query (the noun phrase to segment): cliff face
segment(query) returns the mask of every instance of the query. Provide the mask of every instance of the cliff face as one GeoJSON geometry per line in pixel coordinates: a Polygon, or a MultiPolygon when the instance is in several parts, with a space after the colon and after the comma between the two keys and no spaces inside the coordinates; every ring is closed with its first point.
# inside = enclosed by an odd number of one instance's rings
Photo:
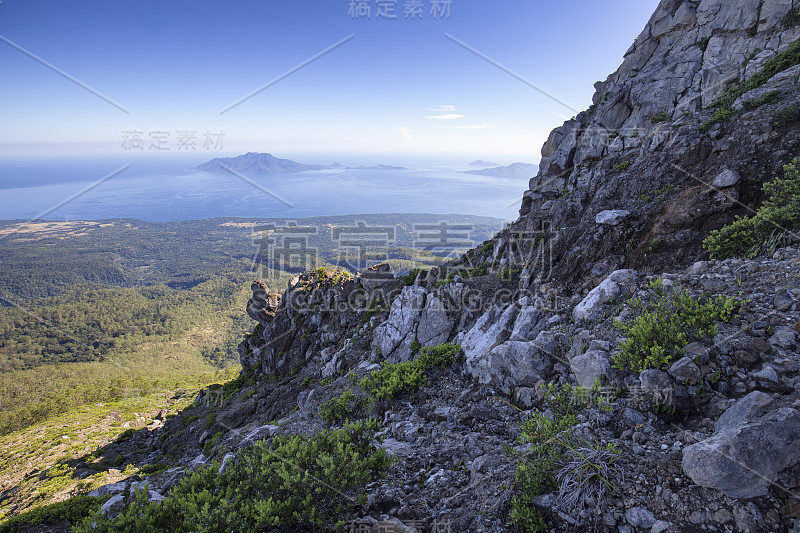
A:
{"type": "Polygon", "coordinates": [[[541,232],[553,244],[553,279],[592,287],[602,275],[621,267],[660,269],[684,265],[701,255],[701,244],[708,231],[730,221],[734,215],[746,215],[759,199],[761,183],[776,176],[781,165],[798,152],[798,77],[797,54],[787,50],[800,34],[791,11],[797,7],[791,0],[663,0],[628,52],[620,68],[605,81],[596,83],[592,107],[553,131],[543,147],[539,174],[530,181],[515,229],[519,232],[541,232]],[[765,83],[741,94],[741,90],[760,73],[765,83]],[[791,56],[788,69],[774,65],[781,52],[791,56]],[[734,171],[714,182],[724,170],[734,171]],[[607,211],[628,211],[609,217],[607,211]]]}

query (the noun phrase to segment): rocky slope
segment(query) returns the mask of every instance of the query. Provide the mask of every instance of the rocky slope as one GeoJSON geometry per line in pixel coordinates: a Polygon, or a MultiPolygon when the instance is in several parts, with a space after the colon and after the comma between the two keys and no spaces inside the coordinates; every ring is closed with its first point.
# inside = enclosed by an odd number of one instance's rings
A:
{"type": "Polygon", "coordinates": [[[740,84],[752,79],[780,52],[787,50],[800,34],[789,12],[797,6],[790,0],[685,1],[663,0],[626,55],[620,69],[595,86],[594,105],[552,132],[543,148],[539,174],[531,180],[515,230],[524,233],[540,232],[552,243],[554,256],[552,278],[589,288],[601,277],[618,268],[688,266],[700,253],[700,244],[710,229],[731,221],[735,215],[746,215],[760,198],[760,184],[777,174],[782,164],[798,151],[798,65],[780,69],[759,87],[739,95],[729,107],[738,111],[726,121],[710,122],[726,105],[714,105],[740,84]],[[609,219],[600,214],[610,210],[623,211],[625,215],[609,219]]]}
{"type": "Polygon", "coordinates": [[[663,0],[617,72],[598,85],[594,106],[554,131],[544,147],[540,171],[525,196],[519,220],[490,241],[443,268],[401,280],[380,265],[354,277],[318,270],[295,277],[282,294],[257,281],[246,312],[259,324],[239,346],[244,373],[236,387],[211,389],[156,433],[140,433],[124,445],[138,462],[174,462],[176,467],[150,478],[151,498],[157,500],[187,471],[217,459],[235,463],[242,447],[283,434],[311,434],[338,422],[330,416],[330,402],[350,392],[369,400],[369,377],[387,365],[417,361],[425,347],[458,342],[462,355],[448,368],[427,371],[420,388],[370,403],[344,406],[383,421],[382,447],[397,459],[385,477],[366,485],[367,500],[349,509],[351,531],[514,531],[521,513],[541,514],[540,529],[555,531],[798,531],[800,525],[800,252],[796,245],[779,248],[766,258],[706,261],[700,245],[707,233],[758,204],[761,187],[797,152],[800,61],[792,45],[800,35],[800,17],[790,0],[663,0]],[[552,465],[557,485],[526,486],[530,476],[552,465]],[[670,353],[653,349],[646,335],[674,335],[670,353]],[[566,420],[568,427],[543,442],[536,433],[566,420]],[[625,359],[646,345],[651,365],[625,359]],[[633,330],[634,319],[650,313],[651,322],[633,330]],[[548,464],[541,449],[559,454],[548,464]]]}

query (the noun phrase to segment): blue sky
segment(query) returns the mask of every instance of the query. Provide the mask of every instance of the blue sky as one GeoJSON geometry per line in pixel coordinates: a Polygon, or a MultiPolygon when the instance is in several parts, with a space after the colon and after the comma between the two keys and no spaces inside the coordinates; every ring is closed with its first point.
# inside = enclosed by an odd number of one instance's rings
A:
{"type": "Polygon", "coordinates": [[[583,0],[542,1],[536,0],[451,0],[449,18],[432,18],[432,0],[423,0],[423,18],[404,19],[407,0],[394,1],[396,20],[377,18],[379,0],[372,0],[370,18],[351,18],[348,0],[278,0],[212,2],[173,0],[128,2],[86,1],[1,0],[0,35],[94,89],[129,111],[125,112],[56,73],[5,42],[0,45],[0,154],[120,152],[124,131],[141,131],[148,149],[150,131],[167,132],[166,147],[175,154],[180,130],[197,132],[197,152],[204,150],[204,132],[224,132],[224,152],[268,151],[278,155],[302,153],[336,154],[365,153],[493,157],[535,162],[550,130],[575,114],[444,36],[450,35],[552,93],[575,109],[584,110],[591,102],[592,84],[613,72],[655,8],[658,0],[618,0],[612,3],[583,0]],[[352,34],[347,42],[225,113],[220,110],[352,34]]]}

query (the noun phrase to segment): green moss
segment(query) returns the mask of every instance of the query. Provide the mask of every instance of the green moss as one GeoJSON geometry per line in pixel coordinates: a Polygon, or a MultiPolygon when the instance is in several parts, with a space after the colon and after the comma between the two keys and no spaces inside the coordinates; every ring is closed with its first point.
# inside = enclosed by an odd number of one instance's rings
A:
{"type": "Polygon", "coordinates": [[[782,20],[782,24],[785,29],[789,29],[795,27],[800,24],[800,7],[795,7],[786,14],[782,20]]]}
{"type": "Polygon", "coordinates": [[[420,268],[415,268],[410,270],[406,275],[401,278],[405,286],[409,286],[413,285],[416,280],[417,276],[421,274],[424,278],[429,272],[420,268]]]}
{"type": "Polygon", "coordinates": [[[777,90],[766,93],[760,97],[752,100],[745,101],[743,104],[743,111],[750,111],[758,108],[764,105],[769,105],[777,103],[780,100],[781,92],[777,90]]]}

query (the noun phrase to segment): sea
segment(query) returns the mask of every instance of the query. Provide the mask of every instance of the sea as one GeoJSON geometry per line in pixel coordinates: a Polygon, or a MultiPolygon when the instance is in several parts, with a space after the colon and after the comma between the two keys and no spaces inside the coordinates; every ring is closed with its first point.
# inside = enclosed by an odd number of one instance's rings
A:
{"type": "MultiPolygon", "coordinates": [[[[165,158],[148,157],[92,156],[12,157],[0,157],[0,219],[38,219],[59,221],[133,218],[149,222],[192,220],[216,217],[302,217],[371,213],[417,213],[477,215],[516,220],[523,193],[528,188],[528,178],[502,178],[460,173],[464,170],[475,170],[467,162],[392,160],[351,161],[334,168],[294,173],[278,173],[249,175],[200,171],[194,168],[209,159],[189,156],[165,158]],[[354,168],[379,164],[404,167],[400,169],[354,168]]],[[[315,165],[321,156],[310,157],[293,159],[315,165]]],[[[330,164],[337,160],[328,155],[330,164]]]]}

